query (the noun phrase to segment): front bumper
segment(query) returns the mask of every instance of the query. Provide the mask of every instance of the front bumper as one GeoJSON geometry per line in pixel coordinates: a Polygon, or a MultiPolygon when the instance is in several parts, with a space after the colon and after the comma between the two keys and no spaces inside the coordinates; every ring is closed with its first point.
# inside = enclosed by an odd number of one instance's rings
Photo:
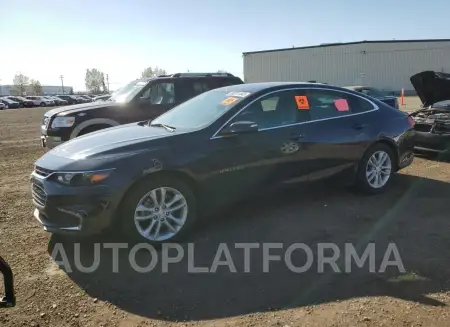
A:
{"type": "Polygon", "coordinates": [[[416,131],[415,142],[414,146],[415,150],[422,151],[438,153],[445,153],[450,151],[450,134],[439,134],[428,132],[420,132],[416,131]]]}
{"type": "Polygon", "coordinates": [[[60,137],[53,136],[41,135],[41,147],[51,149],[59,145],[64,142],[60,137]]]}
{"type": "Polygon", "coordinates": [[[112,224],[120,197],[114,188],[102,185],[86,187],[69,187],[60,184],[47,178],[38,177],[34,172],[30,179],[32,198],[33,203],[35,207],[34,216],[47,232],[58,234],[68,234],[87,235],[98,234],[112,224]]]}

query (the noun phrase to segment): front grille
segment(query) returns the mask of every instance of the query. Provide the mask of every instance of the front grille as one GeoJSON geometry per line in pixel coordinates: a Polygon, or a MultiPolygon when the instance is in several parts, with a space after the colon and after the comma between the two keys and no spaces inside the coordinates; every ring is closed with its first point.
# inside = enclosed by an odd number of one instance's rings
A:
{"type": "Polygon", "coordinates": [[[34,202],[38,205],[44,207],[46,203],[47,197],[47,195],[43,188],[38,185],[34,183],[32,183],[32,197],[34,202]]]}
{"type": "Polygon", "coordinates": [[[36,175],[40,176],[45,178],[45,177],[49,176],[52,172],[51,170],[43,168],[36,166],[34,171],[36,175]]]}
{"type": "Polygon", "coordinates": [[[421,132],[430,132],[432,127],[432,125],[428,124],[424,124],[416,123],[414,126],[414,130],[421,132]]]}

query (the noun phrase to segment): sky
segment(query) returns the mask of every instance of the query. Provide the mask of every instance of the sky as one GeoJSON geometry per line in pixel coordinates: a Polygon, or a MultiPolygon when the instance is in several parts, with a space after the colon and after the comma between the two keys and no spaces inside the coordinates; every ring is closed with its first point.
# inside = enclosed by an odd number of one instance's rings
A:
{"type": "Polygon", "coordinates": [[[84,78],[87,68],[96,68],[109,75],[110,89],[115,89],[138,77],[147,66],[164,68],[168,73],[185,72],[204,72],[225,70],[243,78],[242,52],[314,45],[322,43],[370,40],[431,39],[450,38],[448,16],[450,9],[450,0],[375,0],[313,0],[239,0],[126,0],[0,0],[0,84],[11,84],[15,74],[21,73],[46,85],[61,85],[60,75],[64,75],[64,86],[73,86],[75,90],[85,90],[84,78]]]}

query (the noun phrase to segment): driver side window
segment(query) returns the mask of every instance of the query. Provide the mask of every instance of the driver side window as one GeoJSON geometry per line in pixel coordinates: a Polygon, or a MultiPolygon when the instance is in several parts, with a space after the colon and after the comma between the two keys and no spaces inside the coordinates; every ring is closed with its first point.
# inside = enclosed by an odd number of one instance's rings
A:
{"type": "Polygon", "coordinates": [[[233,121],[249,121],[257,123],[259,129],[263,129],[282,126],[298,122],[297,121],[297,106],[295,100],[295,94],[291,91],[280,91],[265,96],[255,101],[242,111],[233,121]]]}
{"type": "Polygon", "coordinates": [[[157,83],[159,84],[154,84],[142,94],[141,98],[147,100],[150,104],[155,105],[159,104],[163,105],[168,104],[175,104],[175,98],[174,83],[157,83]]]}

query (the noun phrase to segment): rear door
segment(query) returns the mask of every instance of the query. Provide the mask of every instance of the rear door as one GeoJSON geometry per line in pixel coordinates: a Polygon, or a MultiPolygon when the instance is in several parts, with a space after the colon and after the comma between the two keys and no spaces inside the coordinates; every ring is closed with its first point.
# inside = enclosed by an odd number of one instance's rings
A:
{"type": "Polygon", "coordinates": [[[359,161],[365,150],[374,138],[376,133],[371,122],[376,121],[372,115],[376,115],[377,105],[361,97],[338,90],[319,88],[306,88],[297,91],[296,97],[306,103],[302,111],[307,112],[311,120],[307,123],[299,126],[299,133],[303,136],[302,143],[305,150],[307,165],[309,172],[309,179],[316,179],[332,175],[352,166],[359,161]]]}

